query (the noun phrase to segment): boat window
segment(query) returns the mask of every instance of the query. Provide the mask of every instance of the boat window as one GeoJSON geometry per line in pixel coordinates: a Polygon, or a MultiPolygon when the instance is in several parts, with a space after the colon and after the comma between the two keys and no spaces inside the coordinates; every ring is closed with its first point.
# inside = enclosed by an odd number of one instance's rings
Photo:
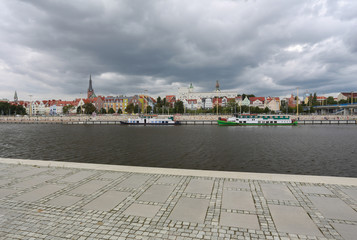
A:
{"type": "Polygon", "coordinates": [[[168,123],[168,121],[165,122],[168,123]]]}
{"type": "Polygon", "coordinates": [[[277,123],[277,121],[274,121],[274,123],[277,123]]]}

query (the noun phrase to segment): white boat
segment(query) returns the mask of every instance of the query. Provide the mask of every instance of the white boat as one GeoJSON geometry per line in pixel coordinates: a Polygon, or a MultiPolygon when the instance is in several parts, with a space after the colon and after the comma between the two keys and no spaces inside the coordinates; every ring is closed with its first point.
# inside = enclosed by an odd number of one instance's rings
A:
{"type": "Polygon", "coordinates": [[[155,115],[148,115],[146,116],[141,116],[137,118],[130,118],[126,121],[121,121],[120,120],[121,124],[134,125],[179,125],[180,123],[179,121],[175,121],[174,118],[175,117],[161,118],[157,118],[157,116],[155,115]]]}
{"type": "Polygon", "coordinates": [[[282,115],[258,115],[251,114],[247,115],[237,115],[226,119],[224,118],[219,118],[217,122],[218,122],[219,125],[224,125],[231,126],[235,125],[242,126],[271,126],[269,125],[276,126],[293,125],[297,125],[297,121],[294,121],[296,120],[290,118],[290,116],[282,115]]]}

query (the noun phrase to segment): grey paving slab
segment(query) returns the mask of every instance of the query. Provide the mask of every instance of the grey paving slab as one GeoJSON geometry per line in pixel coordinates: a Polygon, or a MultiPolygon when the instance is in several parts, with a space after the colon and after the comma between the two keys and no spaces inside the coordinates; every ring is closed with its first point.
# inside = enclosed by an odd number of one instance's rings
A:
{"type": "Polygon", "coordinates": [[[119,187],[126,188],[137,188],[144,184],[150,177],[146,175],[136,174],[134,174],[123,181],[118,185],[119,187]]]}
{"type": "Polygon", "coordinates": [[[256,211],[253,198],[251,192],[243,191],[229,191],[225,190],[223,191],[222,204],[222,208],[229,209],[245,210],[252,211],[256,211]]]}
{"type": "Polygon", "coordinates": [[[110,181],[94,180],[92,180],[72,190],[71,193],[88,195],[93,193],[110,183],[110,181]]]}
{"type": "Polygon", "coordinates": [[[141,217],[153,218],[161,208],[160,206],[150,205],[138,204],[134,203],[125,210],[123,214],[128,215],[140,216],[141,217]]]}
{"type": "Polygon", "coordinates": [[[339,198],[319,197],[310,196],[308,197],[311,201],[322,214],[327,218],[344,220],[357,221],[357,215],[356,211],[355,211],[343,201],[339,198]]]}
{"type": "Polygon", "coordinates": [[[156,183],[169,184],[175,184],[179,183],[182,178],[178,177],[171,177],[163,176],[165,177],[160,177],[157,181],[156,183]]]}
{"type": "Polygon", "coordinates": [[[298,234],[308,235],[315,236],[323,236],[322,234],[309,216],[306,212],[302,207],[289,206],[277,205],[269,205],[270,213],[271,211],[272,218],[276,227],[279,232],[298,234]]]}
{"type": "Polygon", "coordinates": [[[54,205],[62,206],[66,207],[71,206],[78,202],[79,201],[83,199],[80,197],[64,195],[62,195],[47,202],[47,204],[54,205]]]}
{"type": "Polygon", "coordinates": [[[12,194],[18,191],[11,189],[0,189],[0,198],[2,198],[12,194]]]}
{"type": "Polygon", "coordinates": [[[195,179],[191,179],[188,185],[185,190],[185,192],[190,193],[209,194],[213,193],[212,192],[213,185],[214,181],[213,180],[195,179]]]}
{"type": "Polygon", "coordinates": [[[282,184],[261,184],[261,187],[264,195],[267,199],[276,200],[285,200],[296,201],[296,199],[288,188],[288,187],[282,184]]]}
{"type": "Polygon", "coordinates": [[[357,201],[357,189],[341,189],[341,190],[352,198],[357,201]]]}
{"type": "Polygon", "coordinates": [[[304,193],[319,194],[333,194],[330,190],[325,187],[319,186],[301,186],[300,188],[304,193]]]}
{"type": "Polygon", "coordinates": [[[118,178],[124,175],[124,173],[118,172],[107,172],[100,176],[102,178],[113,179],[113,180],[118,178]]]}
{"type": "Polygon", "coordinates": [[[68,174],[74,170],[66,169],[56,169],[53,171],[51,171],[51,174],[56,175],[60,175],[58,176],[63,175],[64,175],[68,174]]]}
{"type": "Polygon", "coordinates": [[[44,186],[30,192],[25,193],[13,199],[15,200],[19,200],[27,202],[33,202],[45,197],[60,190],[64,188],[66,186],[60,185],[49,184],[44,186]]]}
{"type": "Polygon", "coordinates": [[[89,203],[82,208],[87,209],[103,211],[108,211],[113,209],[114,208],[121,202],[130,195],[130,192],[109,191],[108,191],[89,203]]]}
{"type": "Polygon", "coordinates": [[[12,187],[21,188],[28,188],[39,184],[55,178],[55,176],[47,175],[41,175],[39,176],[33,177],[32,179],[26,180],[13,185],[12,186],[12,187]]]}
{"type": "Polygon", "coordinates": [[[175,186],[165,185],[153,185],[147,189],[139,198],[138,200],[152,202],[156,202],[163,203],[167,200],[169,196],[172,192],[174,190],[175,186]]]}
{"type": "Polygon", "coordinates": [[[209,200],[205,199],[198,199],[182,197],[182,199],[181,197],[171,213],[169,217],[169,219],[178,221],[182,221],[198,223],[202,223],[204,222],[207,211],[209,204],[209,200]]]}
{"type": "Polygon", "coordinates": [[[76,173],[66,177],[67,178],[62,179],[61,181],[72,183],[80,181],[84,179],[93,175],[94,174],[93,172],[85,171],[81,171],[76,173]]]}
{"type": "Polygon", "coordinates": [[[249,189],[250,187],[248,182],[232,181],[225,180],[224,185],[225,188],[230,188],[245,189],[249,189]]]}
{"type": "Polygon", "coordinates": [[[5,185],[11,182],[11,180],[4,179],[0,179],[0,186],[5,185]]]}
{"type": "Polygon", "coordinates": [[[260,228],[257,216],[255,215],[241,214],[237,213],[221,212],[220,219],[220,225],[225,226],[242,228],[253,229],[259,230],[260,228]]]}
{"type": "Polygon", "coordinates": [[[332,223],[332,225],[339,234],[346,240],[356,240],[357,238],[357,225],[352,225],[336,223],[332,223]]]}

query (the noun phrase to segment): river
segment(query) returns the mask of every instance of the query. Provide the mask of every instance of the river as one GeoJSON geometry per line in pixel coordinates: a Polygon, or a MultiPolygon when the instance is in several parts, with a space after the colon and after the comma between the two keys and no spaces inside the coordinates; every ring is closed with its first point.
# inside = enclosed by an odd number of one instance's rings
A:
{"type": "Polygon", "coordinates": [[[318,175],[331,176],[357,177],[357,129],[356,125],[302,125],[294,127],[290,126],[237,127],[207,126],[144,126],[98,125],[22,124],[0,124],[0,157],[12,158],[97,163],[122,165],[174,168],[253,172],[318,175]]]}

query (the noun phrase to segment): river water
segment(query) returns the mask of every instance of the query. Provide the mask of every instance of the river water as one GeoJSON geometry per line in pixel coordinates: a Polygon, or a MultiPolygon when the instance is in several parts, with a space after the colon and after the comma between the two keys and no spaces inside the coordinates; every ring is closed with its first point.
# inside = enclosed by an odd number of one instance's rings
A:
{"type": "Polygon", "coordinates": [[[207,126],[134,126],[112,125],[63,125],[29,124],[0,124],[0,157],[11,158],[96,163],[124,165],[194,169],[236,171],[250,172],[300,174],[334,176],[357,177],[357,127],[353,125],[302,125],[294,127],[290,126],[237,127],[207,126]]]}

